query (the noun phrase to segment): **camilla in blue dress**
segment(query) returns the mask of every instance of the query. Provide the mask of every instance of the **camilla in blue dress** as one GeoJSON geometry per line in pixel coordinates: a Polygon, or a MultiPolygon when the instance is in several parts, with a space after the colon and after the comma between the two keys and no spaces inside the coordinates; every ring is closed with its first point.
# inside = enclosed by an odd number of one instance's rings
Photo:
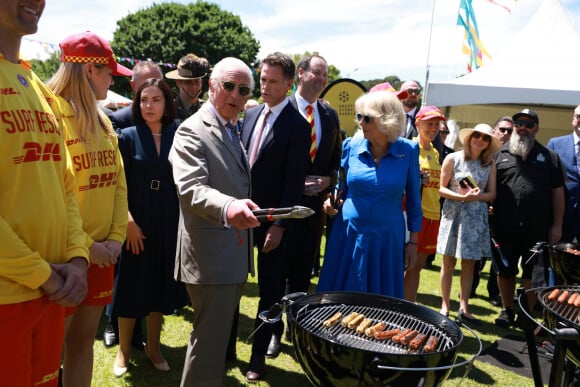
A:
{"type": "MultiPolygon", "coordinates": [[[[373,133],[368,127],[390,115],[398,118],[400,101],[395,100],[390,104],[373,104],[380,94],[391,101],[389,92],[364,94],[362,103],[356,102],[357,111],[372,110],[372,114],[358,114],[364,137],[358,134],[344,141],[341,165],[346,170],[346,183],[342,193],[344,202],[341,209],[334,219],[330,236],[327,240],[323,266],[319,280],[317,291],[350,291],[372,293],[402,298],[405,266],[405,220],[403,214],[403,196],[406,195],[407,224],[411,234],[420,232],[422,218],[420,189],[419,148],[418,143],[399,137],[398,123],[395,135],[391,135],[384,153],[376,160],[373,143],[373,137],[380,140],[385,134],[380,131],[373,133]],[[393,105],[395,112],[381,111],[384,105],[393,105]]],[[[327,201],[325,211],[329,214],[327,201]]],[[[400,119],[404,123],[404,113],[400,119]]],[[[414,253],[416,258],[416,244],[414,253]]]]}

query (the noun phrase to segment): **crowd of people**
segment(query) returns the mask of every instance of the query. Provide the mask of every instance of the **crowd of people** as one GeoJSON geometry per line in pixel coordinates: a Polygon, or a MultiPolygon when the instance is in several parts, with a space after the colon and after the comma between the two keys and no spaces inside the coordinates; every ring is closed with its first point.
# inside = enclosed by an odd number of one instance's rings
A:
{"type": "Polygon", "coordinates": [[[421,89],[417,81],[404,82],[399,91],[384,82],[358,98],[354,105],[358,132],[344,140],[336,110],[320,97],[327,83],[328,63],[318,54],[304,56],[296,66],[290,56],[276,51],[261,60],[259,75],[261,103],[251,100],[255,84],[253,72],[242,60],[228,56],[211,67],[206,59],[190,53],[181,58],[176,69],[165,75],[154,62],[139,62],[131,71],[117,63],[108,42],[90,32],[69,36],[61,42],[60,68],[45,85],[18,56],[22,36],[36,32],[44,1],[22,8],[14,2],[4,2],[0,8],[0,76],[4,86],[0,109],[3,118],[0,208],[3,246],[0,269],[0,334],[3,344],[14,349],[0,361],[0,373],[8,385],[91,386],[94,340],[104,308],[110,323],[103,336],[106,346],[119,345],[112,371],[118,378],[130,372],[131,346],[142,348],[157,371],[168,372],[171,367],[162,355],[161,336],[163,317],[189,304],[195,312],[183,366],[181,386],[222,386],[226,359],[235,359],[239,304],[248,275],[258,275],[259,299],[251,357],[245,377],[250,383],[265,378],[266,358],[278,356],[284,328],[282,321],[262,326],[261,313],[273,307],[287,293],[308,291],[312,269],[316,266],[325,227],[328,235],[317,291],[357,291],[416,301],[421,271],[435,253],[442,258],[440,278],[441,314],[449,316],[452,278],[458,258],[461,262],[458,318],[474,324],[481,323],[469,310],[469,299],[485,257],[492,260],[489,284],[490,300],[503,308],[494,323],[505,328],[516,324],[513,299],[521,259],[523,287],[530,290],[536,262],[527,258],[535,242],[579,241],[580,233],[579,179],[580,167],[580,105],[573,112],[571,135],[551,139],[546,148],[535,139],[540,127],[540,116],[530,108],[497,120],[494,128],[484,123],[458,131],[460,146],[444,142],[449,132],[446,118],[437,106],[419,106],[421,89]],[[130,76],[135,96],[132,106],[106,114],[96,105],[113,83],[113,76],[130,76]],[[314,209],[314,215],[303,220],[285,219],[258,220],[253,210],[298,205],[314,209]],[[205,77],[209,88],[207,102],[200,98],[205,77]],[[176,96],[166,78],[175,81],[176,96]],[[141,320],[145,320],[146,336],[141,331],[141,320]]]}

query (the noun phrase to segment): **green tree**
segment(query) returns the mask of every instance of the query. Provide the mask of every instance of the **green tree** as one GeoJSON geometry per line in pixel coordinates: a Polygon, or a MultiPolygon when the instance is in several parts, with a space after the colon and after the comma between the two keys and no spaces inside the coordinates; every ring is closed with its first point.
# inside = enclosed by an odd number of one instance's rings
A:
{"type": "Polygon", "coordinates": [[[39,77],[39,78],[45,82],[51,78],[53,74],[57,71],[60,65],[59,52],[53,52],[48,59],[43,61],[36,59],[29,60],[33,70],[39,77]]]}
{"type": "MultiPolygon", "coordinates": [[[[176,64],[181,57],[188,53],[193,53],[199,56],[207,58],[211,66],[221,59],[230,56],[238,57],[249,65],[254,62],[260,47],[249,28],[243,25],[240,17],[221,9],[218,5],[198,0],[197,2],[185,5],[174,3],[155,4],[150,7],[128,15],[117,22],[117,27],[111,44],[116,56],[140,59],[150,59],[156,62],[176,64]]],[[[128,80],[120,80],[114,89],[124,95],[127,90],[128,86],[128,80]]],[[[163,71],[172,70],[168,68],[163,71]]]]}

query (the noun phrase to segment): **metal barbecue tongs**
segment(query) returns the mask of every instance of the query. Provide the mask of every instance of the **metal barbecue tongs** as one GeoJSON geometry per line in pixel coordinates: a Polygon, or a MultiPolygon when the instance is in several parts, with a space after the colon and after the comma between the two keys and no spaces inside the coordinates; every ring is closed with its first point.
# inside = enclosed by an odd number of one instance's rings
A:
{"type": "Polygon", "coordinates": [[[300,219],[308,217],[316,213],[311,209],[304,206],[299,206],[295,205],[297,206],[282,208],[275,208],[252,210],[253,213],[259,221],[272,221],[280,219],[300,219]]]}
{"type": "Polygon", "coordinates": [[[281,304],[276,303],[271,306],[269,310],[261,312],[258,317],[262,320],[261,324],[257,328],[252,331],[246,340],[247,343],[253,336],[265,323],[272,324],[276,323],[276,322],[280,321],[283,312],[283,308],[281,304]]]}

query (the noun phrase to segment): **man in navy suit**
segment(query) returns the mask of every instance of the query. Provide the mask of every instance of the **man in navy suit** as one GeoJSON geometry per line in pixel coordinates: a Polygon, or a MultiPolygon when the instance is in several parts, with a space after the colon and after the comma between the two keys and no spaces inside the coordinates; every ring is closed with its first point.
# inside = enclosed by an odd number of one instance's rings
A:
{"type": "MultiPolygon", "coordinates": [[[[261,63],[260,80],[261,93],[264,104],[248,110],[243,121],[242,132],[242,142],[246,150],[251,168],[252,200],[262,208],[290,207],[299,203],[309,162],[310,134],[310,127],[301,115],[288,101],[287,94],[292,86],[295,72],[295,65],[289,56],[277,52],[267,56],[261,63]]],[[[277,220],[273,222],[265,221],[254,232],[254,242],[258,249],[258,281],[260,297],[258,308],[258,315],[261,311],[268,310],[284,296],[284,270],[287,256],[286,247],[288,228],[292,226],[292,220],[277,220]]],[[[267,349],[274,330],[279,338],[283,330],[283,324],[279,322],[275,324],[265,324],[255,333],[249,369],[245,376],[250,381],[259,380],[263,374],[267,349]]],[[[255,327],[259,326],[263,320],[256,316],[255,327]]]]}
{"type": "Polygon", "coordinates": [[[566,173],[567,181],[565,187],[565,208],[561,242],[572,242],[574,238],[580,243],[580,204],[579,206],[580,195],[580,106],[577,106],[574,111],[572,122],[573,131],[569,135],[553,138],[549,140],[547,147],[557,153],[560,159],[566,173]]]}
{"type": "Polygon", "coordinates": [[[309,55],[304,57],[299,61],[297,69],[297,89],[295,94],[289,98],[291,103],[306,120],[308,107],[312,109],[314,124],[316,149],[309,163],[309,170],[304,183],[304,189],[300,204],[315,210],[315,215],[295,222],[289,237],[289,257],[287,275],[286,293],[301,292],[307,292],[310,282],[311,272],[318,268],[316,260],[319,259],[320,244],[326,220],[326,216],[322,210],[322,204],[337,182],[337,171],[339,167],[342,148],[342,139],[337,112],[326,104],[321,102],[319,98],[327,83],[327,72],[328,68],[326,60],[318,55],[309,55]]]}

